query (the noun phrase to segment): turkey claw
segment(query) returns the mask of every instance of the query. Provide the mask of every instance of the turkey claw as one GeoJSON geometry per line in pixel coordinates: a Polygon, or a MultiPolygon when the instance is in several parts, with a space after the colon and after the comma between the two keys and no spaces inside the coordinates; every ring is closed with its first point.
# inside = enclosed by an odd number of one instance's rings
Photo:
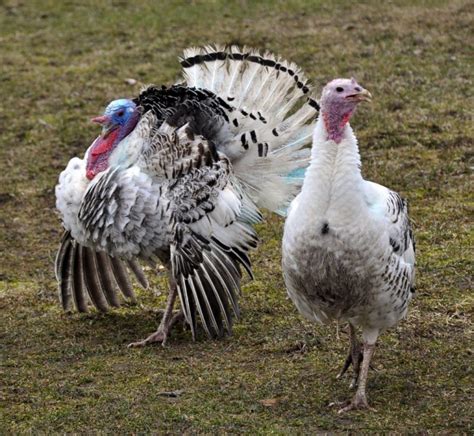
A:
{"type": "Polygon", "coordinates": [[[368,405],[368,403],[366,397],[361,397],[356,395],[352,401],[351,401],[345,406],[338,410],[338,414],[342,414],[348,412],[352,410],[368,410],[374,412],[376,412],[376,410],[368,405]]]}
{"type": "Polygon", "coordinates": [[[133,342],[129,344],[128,344],[127,348],[134,348],[143,347],[150,344],[158,342],[160,342],[163,347],[165,346],[167,338],[167,334],[163,331],[162,330],[158,330],[145,339],[141,341],[133,342]]]}

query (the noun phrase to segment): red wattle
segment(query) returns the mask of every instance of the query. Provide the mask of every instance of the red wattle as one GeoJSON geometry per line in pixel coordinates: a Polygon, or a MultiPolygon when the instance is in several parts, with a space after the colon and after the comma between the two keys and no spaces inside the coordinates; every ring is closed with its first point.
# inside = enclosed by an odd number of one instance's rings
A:
{"type": "Polygon", "coordinates": [[[110,150],[112,147],[118,134],[118,128],[109,134],[105,139],[101,136],[96,139],[91,149],[91,155],[96,156],[104,153],[110,150]]]}
{"type": "Polygon", "coordinates": [[[344,114],[344,115],[341,122],[341,128],[345,126],[346,123],[350,120],[352,113],[353,112],[348,112],[350,113],[344,114]]]}
{"type": "Polygon", "coordinates": [[[112,150],[120,129],[116,129],[104,138],[100,136],[95,140],[90,149],[86,166],[86,176],[90,181],[99,173],[107,169],[109,155],[112,150]]]}

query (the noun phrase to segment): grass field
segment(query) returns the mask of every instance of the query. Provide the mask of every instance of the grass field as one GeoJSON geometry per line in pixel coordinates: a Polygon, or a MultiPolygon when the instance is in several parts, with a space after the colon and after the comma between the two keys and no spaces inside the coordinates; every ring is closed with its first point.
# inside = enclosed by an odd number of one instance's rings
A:
{"type": "Polygon", "coordinates": [[[319,431],[371,431],[471,433],[473,416],[472,355],[472,284],[473,136],[474,6],[470,1],[366,2],[358,6],[349,1],[134,2],[122,0],[99,2],[11,1],[0,1],[0,237],[1,433],[45,432],[288,433],[313,433],[319,431]],[[192,342],[190,332],[175,330],[167,348],[126,349],[127,342],[142,338],[155,328],[166,293],[164,276],[152,281],[157,293],[141,292],[140,305],[108,314],[66,315],[59,308],[52,264],[62,229],[54,208],[54,187],[58,175],[72,156],[82,154],[98,131],[88,120],[115,98],[135,95],[144,83],[170,84],[179,78],[178,56],[185,47],[213,42],[243,44],[271,50],[301,65],[318,89],[335,77],[353,76],[374,95],[373,105],[361,107],[351,123],[360,141],[364,176],[399,191],[410,200],[418,247],[417,295],[406,321],[381,337],[369,381],[369,399],[376,412],[356,412],[340,416],[327,404],[349,398],[348,379],[334,380],[345,355],[347,334],[334,326],[320,327],[304,322],[286,297],[280,269],[280,243],[283,220],[272,215],[258,228],[263,242],[253,257],[256,280],[243,286],[242,319],[236,326],[234,336],[225,340],[192,342]],[[126,78],[137,79],[137,85],[128,85],[126,78]]]}

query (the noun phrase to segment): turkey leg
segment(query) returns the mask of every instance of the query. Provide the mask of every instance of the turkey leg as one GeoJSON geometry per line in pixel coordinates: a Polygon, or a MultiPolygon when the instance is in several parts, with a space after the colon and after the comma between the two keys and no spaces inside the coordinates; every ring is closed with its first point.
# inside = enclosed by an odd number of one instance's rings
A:
{"type": "Polygon", "coordinates": [[[375,348],[375,343],[371,344],[364,342],[363,360],[360,368],[359,381],[357,390],[354,396],[349,405],[341,409],[340,409],[338,413],[343,413],[351,410],[358,409],[369,409],[366,392],[366,388],[369,366],[370,368],[370,361],[374,352],[375,348]]]}
{"type": "Polygon", "coordinates": [[[177,294],[177,287],[174,280],[171,276],[169,280],[170,283],[170,287],[166,306],[163,317],[157,330],[145,339],[137,342],[133,342],[128,345],[129,348],[134,347],[140,347],[157,342],[161,342],[162,346],[165,346],[169,332],[173,326],[175,324],[179,321],[184,319],[184,314],[182,310],[175,314],[173,314],[173,309],[177,294]]]}
{"type": "Polygon", "coordinates": [[[338,375],[337,374],[337,379],[341,378],[352,364],[354,372],[353,378],[350,385],[350,389],[356,387],[358,382],[360,370],[360,364],[363,359],[362,347],[357,337],[356,329],[354,328],[352,324],[349,324],[350,342],[349,352],[345,362],[342,369],[338,375]]]}

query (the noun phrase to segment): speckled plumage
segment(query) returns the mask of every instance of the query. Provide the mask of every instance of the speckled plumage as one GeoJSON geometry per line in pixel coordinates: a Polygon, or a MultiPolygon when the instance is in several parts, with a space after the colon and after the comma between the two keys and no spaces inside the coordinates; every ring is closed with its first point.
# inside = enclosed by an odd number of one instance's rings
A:
{"type": "Polygon", "coordinates": [[[288,294],[301,313],[310,320],[325,323],[335,320],[349,322],[352,326],[361,328],[365,343],[374,344],[380,332],[395,325],[406,315],[408,304],[414,293],[415,263],[414,242],[408,216],[407,203],[396,193],[382,186],[363,179],[360,170],[360,158],[356,139],[349,124],[338,124],[342,132],[328,133],[323,107],[314,131],[311,163],[306,172],[302,191],[291,204],[285,226],[283,241],[283,271],[288,294]]]}
{"type": "MultiPolygon", "coordinates": [[[[239,315],[238,299],[242,266],[251,274],[248,252],[258,244],[253,225],[261,220],[258,205],[277,211],[289,204],[301,185],[296,181],[288,182],[284,176],[289,172],[307,165],[309,151],[302,149],[310,140],[311,122],[316,113],[317,103],[309,97],[309,86],[298,68],[269,54],[262,56],[253,51],[242,51],[235,47],[224,50],[209,48],[188,50],[182,62],[187,83],[161,88],[152,86],[144,89],[130,107],[141,115],[136,127],[117,144],[108,141],[106,168],[88,180],[86,173],[89,150],[83,159],[73,158],[60,176],[56,189],[57,205],[67,232],[57,257],[57,272],[64,307],[69,309],[72,299],[79,311],[87,311],[89,300],[101,311],[120,304],[116,294],[119,288],[125,296],[131,295],[126,276],[127,260],[139,279],[144,277],[135,259],[153,264],[158,261],[169,268],[171,289],[178,292],[185,317],[195,337],[198,316],[208,336],[215,337],[231,332],[233,314],[239,315]],[[294,114],[291,109],[302,101],[303,105],[294,114]]],[[[108,120],[106,136],[111,130],[110,118],[99,117],[101,122],[108,120]]],[[[174,298],[167,305],[172,309],[174,298]]]]}

